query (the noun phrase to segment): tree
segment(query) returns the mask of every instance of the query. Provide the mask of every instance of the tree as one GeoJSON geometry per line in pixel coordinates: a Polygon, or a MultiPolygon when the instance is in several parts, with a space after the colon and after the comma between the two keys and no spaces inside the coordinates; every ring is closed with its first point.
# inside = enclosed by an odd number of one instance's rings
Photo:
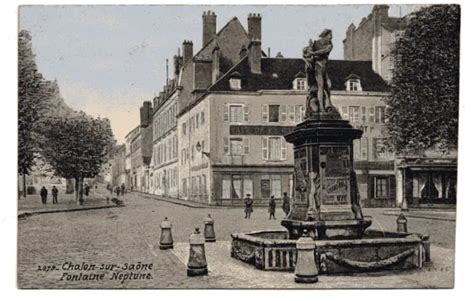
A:
{"type": "Polygon", "coordinates": [[[85,178],[90,178],[95,177],[99,173],[103,163],[107,161],[108,154],[112,148],[115,142],[111,128],[110,123],[108,119],[94,118],[88,116],[80,111],[80,114],[63,117],[53,117],[45,119],[42,127],[42,133],[45,139],[42,145],[42,155],[54,170],[56,175],[66,178],[71,178],[75,179],[76,202],[81,205],[83,201],[83,182],[85,178]]]}
{"type": "Polygon", "coordinates": [[[394,60],[393,78],[390,84],[390,95],[386,100],[388,106],[387,117],[388,142],[391,149],[397,153],[417,153],[432,148],[437,148],[444,152],[457,146],[458,134],[459,63],[460,9],[458,5],[435,5],[423,8],[409,16],[406,29],[396,41],[392,53],[394,60]]]}
{"type": "Polygon", "coordinates": [[[51,96],[51,92],[42,76],[38,71],[31,45],[31,36],[29,32],[23,30],[19,33],[18,40],[18,173],[23,176],[23,193],[26,198],[26,183],[25,178],[30,172],[35,160],[35,155],[38,151],[38,138],[36,129],[38,122],[46,108],[46,100],[51,96]]]}

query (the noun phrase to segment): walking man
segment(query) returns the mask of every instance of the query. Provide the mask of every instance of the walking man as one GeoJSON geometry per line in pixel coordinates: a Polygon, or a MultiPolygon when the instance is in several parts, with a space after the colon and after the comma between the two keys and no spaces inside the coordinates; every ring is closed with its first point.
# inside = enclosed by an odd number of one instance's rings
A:
{"type": "Polygon", "coordinates": [[[250,194],[247,194],[245,200],[244,198],[245,212],[245,217],[246,219],[251,217],[251,213],[253,212],[253,201],[250,197],[250,194]]]}
{"type": "Polygon", "coordinates": [[[121,191],[119,186],[116,186],[116,190],[115,188],[117,197],[120,195],[120,191],[121,191]]]}
{"type": "Polygon", "coordinates": [[[290,211],[290,198],[288,197],[286,192],[284,192],[284,194],[282,208],[285,214],[285,217],[288,216],[288,215],[290,211]]]}
{"type": "Polygon", "coordinates": [[[270,200],[269,202],[269,206],[268,210],[269,214],[269,219],[276,219],[275,214],[276,202],[273,195],[272,195],[270,200]]]}
{"type": "Polygon", "coordinates": [[[121,191],[122,197],[124,195],[125,191],[125,185],[123,182],[121,185],[121,191]]]}
{"type": "Polygon", "coordinates": [[[40,190],[40,194],[43,205],[46,205],[47,201],[47,198],[48,192],[44,185],[40,190]]]}
{"type": "Polygon", "coordinates": [[[88,184],[85,184],[85,195],[88,196],[89,194],[89,192],[90,188],[88,184]]]}
{"type": "Polygon", "coordinates": [[[52,200],[53,204],[58,204],[58,188],[57,190],[56,186],[53,185],[52,190],[53,202],[52,200]]]}

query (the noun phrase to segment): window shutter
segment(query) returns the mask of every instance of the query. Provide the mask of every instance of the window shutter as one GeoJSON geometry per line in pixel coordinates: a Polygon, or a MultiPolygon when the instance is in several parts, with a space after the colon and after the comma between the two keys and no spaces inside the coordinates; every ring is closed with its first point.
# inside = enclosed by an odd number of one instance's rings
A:
{"type": "Polygon", "coordinates": [[[342,115],[343,119],[348,120],[349,117],[348,112],[348,108],[347,106],[343,106],[342,109],[342,115]]]}
{"type": "Polygon", "coordinates": [[[374,182],[375,184],[375,177],[369,177],[368,181],[369,187],[368,186],[369,194],[369,198],[372,199],[375,197],[375,192],[374,194],[375,187],[374,182]]]}
{"type": "Polygon", "coordinates": [[[262,159],[264,160],[268,160],[268,137],[262,137],[262,159]]]}
{"type": "Polygon", "coordinates": [[[243,109],[244,113],[244,121],[249,121],[249,109],[247,105],[244,105],[243,109]]]}
{"type": "Polygon", "coordinates": [[[286,122],[287,106],[285,105],[280,105],[280,121],[282,122],[286,122]]]}
{"type": "Polygon", "coordinates": [[[229,107],[228,105],[224,105],[224,121],[229,121],[229,107]]]}
{"type": "Polygon", "coordinates": [[[390,198],[395,199],[396,195],[396,183],[395,176],[389,176],[389,196],[390,198]]]}
{"type": "Polygon", "coordinates": [[[244,152],[245,154],[249,154],[250,153],[249,150],[249,139],[246,137],[243,138],[244,146],[244,152]]]}
{"type": "Polygon", "coordinates": [[[370,123],[374,123],[375,121],[375,109],[374,107],[370,107],[369,110],[369,121],[370,123]]]}
{"type": "Polygon", "coordinates": [[[227,154],[229,153],[229,139],[228,137],[224,137],[224,153],[227,154]]]}
{"type": "Polygon", "coordinates": [[[290,122],[294,122],[295,120],[295,105],[290,105],[288,106],[289,108],[289,120],[290,122]]]}
{"type": "Polygon", "coordinates": [[[269,109],[268,105],[263,105],[262,108],[262,122],[268,122],[268,119],[269,109]]]}
{"type": "Polygon", "coordinates": [[[281,142],[281,160],[287,160],[287,145],[286,141],[282,138],[280,138],[281,142]]]}

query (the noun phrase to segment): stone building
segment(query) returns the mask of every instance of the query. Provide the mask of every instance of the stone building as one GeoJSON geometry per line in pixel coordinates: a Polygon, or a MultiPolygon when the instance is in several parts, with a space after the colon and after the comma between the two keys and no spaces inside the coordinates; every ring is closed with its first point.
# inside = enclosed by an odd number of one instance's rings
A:
{"type": "Polygon", "coordinates": [[[376,72],[386,80],[390,80],[391,76],[391,71],[393,64],[390,52],[397,35],[405,28],[407,20],[403,17],[392,17],[388,15],[389,5],[374,5],[372,12],[366,17],[362,19],[358,26],[351,23],[346,32],[346,36],[343,41],[344,49],[344,60],[358,60],[371,61],[373,69],[376,72]]]}
{"type": "MultiPolygon", "coordinates": [[[[249,192],[257,204],[266,204],[272,194],[279,201],[285,191],[291,196],[293,189],[293,146],[287,143],[282,136],[303,120],[306,95],[306,82],[303,59],[277,57],[269,58],[261,51],[261,17],[251,14],[248,20],[248,44],[238,45],[240,58],[238,62],[211,84],[209,88],[201,92],[182,109],[178,117],[178,134],[179,156],[178,160],[179,180],[179,197],[216,205],[241,205],[243,197],[249,192]]],[[[386,95],[387,87],[383,79],[373,71],[371,61],[339,61],[329,62],[329,72],[333,86],[332,98],[342,115],[365,132],[361,141],[355,144],[353,149],[362,197],[367,203],[380,204],[394,203],[395,193],[393,163],[393,155],[385,152],[381,146],[383,138],[385,105],[381,100],[386,95]]],[[[223,46],[219,44],[214,48],[213,55],[219,54],[223,46]]]]}
{"type": "Polygon", "coordinates": [[[126,137],[126,144],[130,145],[130,166],[131,164],[130,173],[130,178],[129,182],[130,184],[129,189],[136,191],[142,191],[143,181],[143,173],[144,168],[143,165],[143,161],[141,149],[142,144],[141,141],[142,136],[141,135],[142,127],[138,126],[128,133],[126,137]]]}
{"type": "Polygon", "coordinates": [[[125,184],[126,180],[125,163],[125,146],[124,144],[122,145],[117,145],[113,151],[112,159],[111,174],[112,185],[115,186],[119,186],[123,184],[121,183],[125,184]]]}

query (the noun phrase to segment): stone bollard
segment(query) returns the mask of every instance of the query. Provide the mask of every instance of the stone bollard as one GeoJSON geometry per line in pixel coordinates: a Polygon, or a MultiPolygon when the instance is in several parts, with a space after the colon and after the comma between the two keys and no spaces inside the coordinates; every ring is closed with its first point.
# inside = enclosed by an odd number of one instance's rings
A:
{"type": "Polygon", "coordinates": [[[431,257],[429,236],[427,235],[426,235],[422,237],[422,243],[424,251],[424,258],[425,262],[429,262],[431,261],[431,257]]]}
{"type": "Polygon", "coordinates": [[[164,249],[172,249],[173,247],[172,227],[171,223],[166,216],[164,220],[160,225],[161,231],[160,243],[159,248],[163,250],[164,249]]]}
{"type": "Polygon", "coordinates": [[[304,228],[303,235],[296,241],[297,257],[295,271],[295,283],[314,283],[318,281],[318,273],[319,273],[317,265],[315,261],[315,250],[316,246],[314,240],[308,235],[308,231],[304,228]]]}
{"type": "Polygon", "coordinates": [[[401,213],[398,217],[396,221],[397,225],[397,232],[408,233],[407,228],[407,220],[403,213],[401,213]]]}
{"type": "Polygon", "coordinates": [[[199,228],[196,228],[194,233],[190,235],[189,241],[190,247],[189,252],[189,256],[187,266],[187,276],[194,277],[192,276],[208,275],[207,263],[205,253],[205,241],[204,236],[200,233],[199,228]]]}
{"type": "Polygon", "coordinates": [[[208,214],[208,215],[204,220],[204,237],[206,242],[215,242],[216,240],[216,238],[214,228],[214,220],[212,219],[210,214],[208,214]]]}

